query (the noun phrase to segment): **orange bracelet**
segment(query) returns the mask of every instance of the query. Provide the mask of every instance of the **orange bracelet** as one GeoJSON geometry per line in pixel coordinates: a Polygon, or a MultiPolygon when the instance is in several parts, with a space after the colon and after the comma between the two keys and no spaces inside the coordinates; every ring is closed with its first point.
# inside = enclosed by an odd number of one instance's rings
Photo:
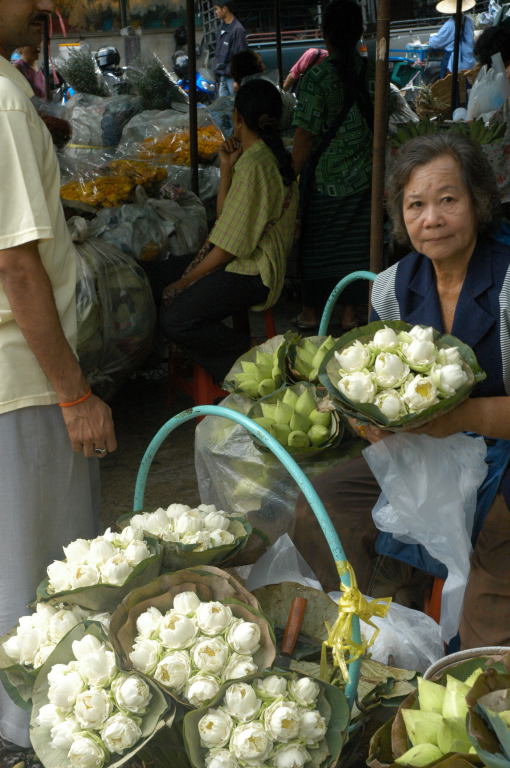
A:
{"type": "Polygon", "coordinates": [[[84,402],[91,397],[93,393],[91,389],[89,389],[84,395],[74,401],[70,402],[62,403],[58,403],[59,407],[70,407],[75,406],[84,402]]]}

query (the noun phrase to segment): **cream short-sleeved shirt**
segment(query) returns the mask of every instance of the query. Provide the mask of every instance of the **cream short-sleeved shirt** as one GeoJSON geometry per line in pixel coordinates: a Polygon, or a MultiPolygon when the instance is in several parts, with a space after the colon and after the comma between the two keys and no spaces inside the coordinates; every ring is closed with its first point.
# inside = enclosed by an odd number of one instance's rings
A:
{"type": "MultiPolygon", "coordinates": [[[[42,263],[50,279],[57,309],[65,335],[74,350],[76,345],[76,307],[75,294],[76,272],[76,256],[65,220],[60,198],[60,173],[50,134],[31,103],[32,90],[27,80],[10,62],[0,56],[0,250],[7,249],[37,240],[42,263]]],[[[0,282],[0,414],[29,406],[55,404],[57,398],[49,381],[44,374],[13,317],[9,303],[0,282]]]]}

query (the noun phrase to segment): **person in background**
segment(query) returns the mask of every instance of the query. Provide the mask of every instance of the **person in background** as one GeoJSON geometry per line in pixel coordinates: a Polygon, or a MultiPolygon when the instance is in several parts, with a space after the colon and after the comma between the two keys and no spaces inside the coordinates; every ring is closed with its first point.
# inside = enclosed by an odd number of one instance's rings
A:
{"type": "Polygon", "coordinates": [[[328,56],[328,50],[317,48],[310,48],[304,52],[294,65],[290,69],[289,73],[285,79],[282,87],[284,91],[289,91],[293,89],[298,82],[310,68],[319,63],[326,57],[328,56]]]}
{"type": "Polygon", "coordinates": [[[235,93],[243,83],[246,78],[252,78],[261,75],[265,70],[264,62],[258,53],[252,49],[248,48],[246,50],[235,54],[232,57],[230,66],[232,78],[234,82],[233,89],[235,93]]]}
{"type": "Polygon", "coordinates": [[[492,56],[497,53],[501,53],[504,65],[507,71],[507,75],[510,79],[510,18],[508,18],[496,26],[490,27],[483,32],[477,40],[474,47],[474,54],[480,65],[482,66],[492,67],[492,56]]]}
{"type": "Polygon", "coordinates": [[[30,84],[35,95],[42,100],[46,100],[46,80],[43,73],[37,66],[40,50],[37,46],[28,45],[19,48],[20,58],[13,62],[14,66],[23,74],[30,84]]]}
{"type": "MultiPolygon", "coordinates": [[[[453,68],[453,63],[455,32],[455,17],[451,16],[436,33],[429,37],[429,48],[443,50],[444,54],[439,77],[444,78],[453,68]]],[[[459,57],[459,71],[472,69],[475,64],[474,51],[474,24],[472,18],[463,15],[459,57]]],[[[446,14],[456,14],[456,0],[442,0],[435,6],[438,12],[446,14]]],[[[462,13],[466,12],[475,6],[475,0],[462,0],[462,13]]]]}
{"type": "MultiPolygon", "coordinates": [[[[77,360],[76,257],[60,199],[60,177],[58,163],[50,135],[31,102],[34,93],[27,79],[9,61],[15,47],[39,48],[44,24],[53,7],[53,0],[0,0],[0,145],[0,176],[2,180],[0,195],[0,479],[2,513],[2,536],[0,540],[0,636],[12,629],[34,599],[37,586],[45,576],[48,564],[62,557],[62,547],[77,538],[95,537],[99,521],[99,470],[97,460],[117,448],[110,408],[93,394],[77,360]]],[[[2,686],[0,693],[0,734],[3,739],[25,748],[30,745],[28,730],[29,714],[13,703],[2,686]]]]}
{"type": "Polygon", "coordinates": [[[232,138],[227,140],[220,151],[220,185],[217,200],[217,220],[209,236],[207,247],[202,250],[203,258],[195,260],[179,279],[168,286],[163,293],[160,321],[164,334],[211,374],[216,383],[221,383],[236,359],[251,347],[250,333],[242,333],[221,322],[237,312],[251,308],[261,311],[273,306],[279,297],[283,286],[287,258],[293,243],[298,201],[298,191],[290,154],[283,145],[279,126],[283,107],[280,94],[275,86],[265,79],[250,81],[241,86],[236,95],[233,115],[234,129],[232,138]]]}
{"type": "MultiPolygon", "coordinates": [[[[334,0],[326,7],[323,18],[323,35],[330,55],[311,68],[301,80],[294,120],[295,130],[293,156],[295,171],[301,174],[301,230],[299,246],[299,262],[303,308],[293,323],[301,330],[316,329],[325,302],[338,281],[354,270],[367,269],[369,265],[371,157],[373,111],[366,78],[366,60],[359,55],[357,47],[363,31],[362,11],[355,0],[334,0]]],[[[363,283],[356,283],[344,293],[341,309],[341,326],[346,329],[361,320],[362,304],[366,314],[367,290],[363,283]]]]}
{"type": "Polygon", "coordinates": [[[241,23],[235,16],[232,10],[233,6],[232,0],[214,4],[214,9],[216,16],[221,22],[217,35],[216,48],[214,62],[214,71],[219,87],[218,96],[230,95],[234,94],[234,83],[230,69],[232,56],[237,53],[246,50],[247,46],[245,29],[241,23]]]}

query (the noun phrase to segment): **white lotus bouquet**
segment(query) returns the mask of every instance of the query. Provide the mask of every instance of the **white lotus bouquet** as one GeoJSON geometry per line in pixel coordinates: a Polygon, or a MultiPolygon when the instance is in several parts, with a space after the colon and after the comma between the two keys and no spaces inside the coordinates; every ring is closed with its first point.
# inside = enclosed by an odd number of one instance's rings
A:
{"type": "Polygon", "coordinates": [[[143,538],[147,533],[161,541],[163,548],[163,569],[168,570],[177,570],[184,567],[202,564],[219,564],[233,558],[245,545],[252,531],[252,527],[244,515],[230,513],[217,509],[215,505],[200,504],[196,509],[181,503],[172,503],[166,509],[159,508],[153,512],[141,512],[121,517],[118,522],[120,528],[127,523],[135,531],[137,536],[143,538]]]}
{"type": "Polygon", "coordinates": [[[162,551],[159,543],[144,536],[140,529],[128,525],[119,534],[108,528],[103,535],[90,540],[78,539],[63,547],[65,559],[53,561],[47,568],[47,578],[38,586],[37,595],[38,600],[58,600],[83,606],[97,611],[112,610],[129,590],[155,577],[160,572],[162,551]]]}
{"type": "Polygon", "coordinates": [[[302,768],[306,765],[327,766],[336,764],[344,740],[348,717],[348,705],[341,691],[313,678],[267,672],[265,676],[236,682],[225,686],[212,707],[189,713],[184,719],[184,735],[187,752],[194,768],[230,768],[270,766],[274,768],[302,768]]]}
{"type": "Polygon", "coordinates": [[[62,638],[77,625],[86,620],[100,622],[107,630],[110,614],[95,614],[78,606],[60,604],[36,603],[36,609],[32,614],[20,617],[17,625],[0,640],[0,676],[8,693],[19,706],[26,707],[30,706],[31,694],[36,672],[45,662],[62,638]]]}
{"type": "Polygon", "coordinates": [[[122,671],[117,667],[114,652],[99,627],[78,625],[65,637],[44,665],[34,687],[34,705],[31,721],[31,740],[37,755],[47,768],[61,768],[65,765],[78,768],[101,768],[113,763],[119,766],[118,757],[129,757],[147,741],[163,723],[162,719],[167,711],[167,705],[161,692],[141,675],[122,671]]]}
{"type": "Polygon", "coordinates": [[[322,365],[320,377],[329,390],[339,408],[348,414],[386,429],[417,426],[451,409],[468,396],[475,384],[485,379],[485,373],[480,369],[473,351],[466,345],[451,335],[441,335],[432,328],[395,321],[385,323],[378,321],[344,335],[329,354],[322,365]]]}
{"type": "Polygon", "coordinates": [[[113,614],[110,629],[111,640],[125,666],[130,666],[147,675],[180,702],[188,706],[199,707],[212,700],[217,694],[223,682],[255,674],[270,666],[275,656],[275,646],[270,626],[255,598],[227,573],[216,568],[203,566],[163,575],[152,583],[130,594],[113,614]]]}

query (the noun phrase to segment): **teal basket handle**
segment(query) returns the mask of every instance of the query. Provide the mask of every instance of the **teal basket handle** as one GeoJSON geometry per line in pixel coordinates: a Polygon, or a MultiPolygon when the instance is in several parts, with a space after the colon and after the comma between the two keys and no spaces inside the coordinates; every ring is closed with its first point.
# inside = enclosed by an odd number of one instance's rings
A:
{"type": "Polygon", "coordinates": [[[376,274],[372,272],[364,270],[360,270],[351,273],[338,282],[329,297],[324,308],[319,327],[318,334],[320,336],[327,335],[332,312],[335,305],[341,294],[348,285],[353,282],[360,279],[366,279],[372,281],[376,280],[376,274]]]}
{"type": "MultiPolygon", "coordinates": [[[[325,508],[312,484],[298,465],[281,444],[264,429],[251,419],[237,412],[220,406],[202,405],[181,412],[166,422],[156,434],[149,444],[141,461],[136,480],[133,505],[134,512],[143,511],[145,490],[149,471],[154,457],[164,441],[178,426],[199,416],[212,415],[226,418],[241,425],[271,451],[278,458],[295,481],[305,497],[314,513],[325,536],[335,562],[347,560],[337,533],[325,508]]],[[[349,664],[349,679],[346,685],[345,693],[351,709],[355,699],[360,675],[360,659],[349,664]]],[[[352,627],[353,643],[360,643],[361,639],[359,618],[354,615],[352,627]]],[[[343,574],[340,579],[345,586],[350,586],[349,574],[343,574]]]]}

